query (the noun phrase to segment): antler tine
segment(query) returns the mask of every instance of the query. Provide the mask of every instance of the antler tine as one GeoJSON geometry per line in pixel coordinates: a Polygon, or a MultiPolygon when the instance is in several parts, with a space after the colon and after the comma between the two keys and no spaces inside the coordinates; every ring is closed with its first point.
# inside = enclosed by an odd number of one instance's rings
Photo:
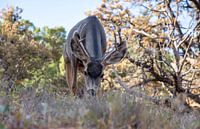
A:
{"type": "Polygon", "coordinates": [[[103,58],[105,58],[111,55],[112,55],[113,52],[116,52],[114,51],[119,49],[118,46],[122,44],[123,43],[124,43],[122,40],[121,31],[120,27],[117,32],[117,33],[116,35],[116,32],[113,32],[114,38],[114,42],[113,45],[115,46],[110,48],[111,50],[107,52],[103,58]],[[117,40],[117,35],[118,33],[119,39],[119,44],[117,40]]]}
{"type": "Polygon", "coordinates": [[[85,48],[82,41],[86,39],[84,38],[80,39],[79,41],[81,48],[86,56],[89,57],[90,57],[89,54],[85,48]]]}
{"type": "Polygon", "coordinates": [[[85,38],[81,38],[81,37],[77,31],[76,30],[73,34],[73,37],[72,35],[73,38],[76,43],[78,44],[80,45],[78,45],[83,52],[85,56],[89,57],[89,55],[83,44],[83,40],[85,40],[85,38]],[[76,38],[74,38],[74,37],[78,37],[76,38]]]}
{"type": "Polygon", "coordinates": [[[112,48],[109,49],[113,49],[105,53],[105,55],[101,58],[104,59],[105,59],[114,53],[117,47],[116,46],[112,48]]]}
{"type": "MultiPolygon", "coordinates": [[[[81,46],[81,48],[86,56],[89,57],[90,57],[89,54],[85,48],[83,44],[83,40],[85,40],[85,38],[80,38],[79,42],[81,46]]],[[[85,23],[82,27],[80,32],[83,33],[83,31],[86,27],[87,23],[85,23]]],[[[81,37],[81,36],[80,35],[80,37],[81,37]]]]}
{"type": "Polygon", "coordinates": [[[114,41],[114,46],[117,50],[118,46],[117,48],[118,45],[123,43],[121,33],[121,28],[118,28],[117,34],[115,32],[114,33],[114,39],[115,43],[114,41]],[[117,42],[117,35],[118,34],[119,42],[117,42]]]}
{"type": "Polygon", "coordinates": [[[114,39],[115,43],[114,41],[114,45],[116,48],[117,40],[117,36],[115,32],[114,33],[114,39]]]}
{"type": "Polygon", "coordinates": [[[120,44],[122,43],[121,30],[121,28],[119,28],[118,31],[119,40],[120,44]]]}

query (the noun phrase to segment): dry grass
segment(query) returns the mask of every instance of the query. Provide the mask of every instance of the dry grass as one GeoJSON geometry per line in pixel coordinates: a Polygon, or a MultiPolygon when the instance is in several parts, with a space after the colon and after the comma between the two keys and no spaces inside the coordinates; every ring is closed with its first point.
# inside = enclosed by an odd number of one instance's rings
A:
{"type": "Polygon", "coordinates": [[[9,99],[5,97],[1,97],[0,102],[0,129],[83,129],[150,129],[199,129],[200,125],[200,113],[197,111],[191,111],[177,110],[165,107],[161,105],[156,105],[149,101],[138,97],[117,91],[114,91],[107,93],[100,97],[95,99],[81,99],[65,95],[58,95],[50,93],[43,91],[37,92],[33,89],[24,91],[18,98],[9,97],[9,99]]]}

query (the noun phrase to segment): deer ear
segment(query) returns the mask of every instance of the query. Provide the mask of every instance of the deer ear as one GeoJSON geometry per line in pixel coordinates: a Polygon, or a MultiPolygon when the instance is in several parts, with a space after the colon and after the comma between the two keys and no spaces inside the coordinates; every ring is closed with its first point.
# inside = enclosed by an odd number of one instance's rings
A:
{"type": "Polygon", "coordinates": [[[126,43],[124,40],[123,42],[115,47],[109,52],[107,53],[103,59],[103,61],[102,61],[104,65],[108,65],[118,63],[125,55],[127,50],[126,43]]]}
{"type": "Polygon", "coordinates": [[[81,41],[80,34],[79,36],[78,32],[74,32],[72,37],[71,44],[71,48],[74,55],[76,57],[79,59],[81,59],[83,61],[87,61],[88,57],[88,54],[86,50],[81,41]]]}

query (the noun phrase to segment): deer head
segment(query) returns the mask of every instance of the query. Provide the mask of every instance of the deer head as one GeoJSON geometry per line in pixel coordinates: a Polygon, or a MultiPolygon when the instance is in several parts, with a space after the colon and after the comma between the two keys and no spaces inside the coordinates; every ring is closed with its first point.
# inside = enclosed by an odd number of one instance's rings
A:
{"type": "MultiPolygon", "coordinates": [[[[124,56],[126,52],[127,48],[126,47],[126,42],[122,42],[114,47],[111,48],[110,51],[109,51],[99,59],[96,59],[90,56],[88,52],[84,46],[82,40],[84,39],[81,39],[79,34],[78,32],[74,32],[72,38],[71,48],[72,52],[76,58],[83,62],[82,63],[84,67],[83,71],[85,83],[85,88],[87,93],[92,96],[95,96],[96,94],[97,89],[100,87],[101,81],[103,77],[103,72],[106,66],[112,64],[118,63],[124,56]]],[[[97,51],[101,51],[103,50],[99,50],[97,51]]]]}

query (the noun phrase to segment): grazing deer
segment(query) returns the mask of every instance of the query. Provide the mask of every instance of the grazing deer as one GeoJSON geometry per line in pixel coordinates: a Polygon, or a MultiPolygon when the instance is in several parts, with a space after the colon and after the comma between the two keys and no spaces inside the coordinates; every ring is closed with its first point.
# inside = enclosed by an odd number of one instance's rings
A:
{"type": "Polygon", "coordinates": [[[77,70],[79,70],[83,74],[85,82],[84,91],[85,92],[90,96],[96,96],[96,92],[100,85],[103,75],[103,71],[106,65],[108,65],[116,63],[120,61],[124,56],[126,52],[126,43],[122,42],[111,49],[110,50],[110,51],[106,53],[106,49],[107,45],[106,41],[106,37],[104,29],[98,19],[94,16],[90,16],[76,24],[70,31],[68,35],[67,40],[64,46],[64,56],[66,80],[68,85],[69,86],[71,91],[76,95],[77,91],[76,82],[77,84],[77,70]]]}

